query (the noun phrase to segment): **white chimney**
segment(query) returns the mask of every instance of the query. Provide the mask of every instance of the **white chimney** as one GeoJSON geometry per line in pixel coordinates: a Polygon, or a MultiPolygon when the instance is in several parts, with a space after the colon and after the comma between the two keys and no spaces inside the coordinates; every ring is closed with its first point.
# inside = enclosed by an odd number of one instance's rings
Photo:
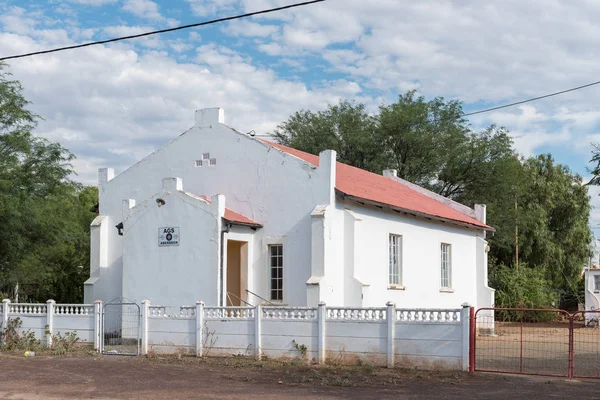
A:
{"type": "MultiPolygon", "coordinates": [[[[319,153],[319,170],[323,170],[327,183],[328,195],[326,200],[326,205],[334,204],[335,200],[336,169],[337,164],[336,159],[337,159],[337,155],[336,151],[332,150],[325,150],[319,153]]],[[[325,201],[324,199],[320,201],[325,201]]]]}
{"type": "Polygon", "coordinates": [[[383,176],[386,177],[398,177],[397,170],[395,169],[387,169],[383,171],[383,176]]]}
{"type": "Polygon", "coordinates": [[[221,108],[215,107],[217,108],[208,108],[195,111],[195,125],[199,127],[207,127],[212,126],[218,124],[224,124],[225,120],[224,115],[224,110],[221,108]]]}
{"type": "Polygon", "coordinates": [[[182,179],[180,178],[168,177],[170,178],[164,178],[162,181],[162,186],[163,192],[171,192],[182,191],[183,189],[182,179]]]}
{"type": "Polygon", "coordinates": [[[98,176],[99,186],[101,186],[114,178],[114,169],[110,168],[100,168],[98,171],[98,176]]]}

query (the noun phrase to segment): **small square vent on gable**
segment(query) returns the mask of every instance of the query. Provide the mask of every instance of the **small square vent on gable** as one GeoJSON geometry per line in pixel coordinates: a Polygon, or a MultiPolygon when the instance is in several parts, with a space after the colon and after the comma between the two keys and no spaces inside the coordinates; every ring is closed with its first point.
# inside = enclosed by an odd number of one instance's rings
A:
{"type": "Polygon", "coordinates": [[[195,160],[195,167],[199,167],[216,166],[216,158],[210,158],[210,153],[203,153],[202,155],[202,159],[198,160],[195,160]]]}

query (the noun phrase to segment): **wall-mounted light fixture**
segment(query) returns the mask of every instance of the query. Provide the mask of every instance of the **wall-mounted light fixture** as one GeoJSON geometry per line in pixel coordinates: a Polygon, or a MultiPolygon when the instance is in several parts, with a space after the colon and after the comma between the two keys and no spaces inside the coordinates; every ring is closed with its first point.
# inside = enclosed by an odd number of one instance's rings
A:
{"type": "Polygon", "coordinates": [[[114,227],[116,227],[118,231],[118,235],[123,236],[123,232],[124,228],[123,222],[121,222],[114,227]]]}
{"type": "Polygon", "coordinates": [[[165,201],[161,198],[157,198],[156,201],[156,202],[158,205],[158,207],[162,207],[160,206],[165,205],[165,201]]]}

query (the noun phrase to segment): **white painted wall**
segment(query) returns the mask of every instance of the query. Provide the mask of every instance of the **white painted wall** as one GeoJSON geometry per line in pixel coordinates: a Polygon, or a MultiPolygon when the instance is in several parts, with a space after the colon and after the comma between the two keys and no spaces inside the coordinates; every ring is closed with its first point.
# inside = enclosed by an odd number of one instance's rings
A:
{"type": "MultiPolygon", "coordinates": [[[[335,198],[335,152],[326,151],[320,155],[320,166],[316,167],[223,125],[222,112],[217,109],[197,111],[195,126],[164,147],[115,177],[110,170],[101,170],[99,182],[101,224],[92,228],[92,275],[85,287],[85,301],[102,300],[107,302],[122,295],[138,302],[147,298],[166,304],[191,304],[198,298],[204,298],[208,305],[217,305],[224,295],[218,293],[220,263],[218,256],[221,226],[207,214],[185,201],[172,202],[160,208],[153,203],[158,193],[168,192],[161,187],[161,178],[180,177],[186,192],[208,197],[221,194],[225,206],[262,224],[262,228],[253,231],[245,227],[232,227],[223,240],[249,241],[248,289],[270,300],[268,245],[282,243],[284,247],[284,304],[294,306],[316,306],[320,300],[333,305],[360,306],[379,305],[391,301],[405,307],[457,307],[466,302],[482,307],[493,305],[493,290],[487,287],[487,256],[483,232],[405,215],[335,198]],[[388,290],[388,236],[391,232],[403,235],[403,290],[388,290]],[[440,292],[440,246],[442,242],[452,244],[452,293],[440,292]],[[182,245],[170,248],[158,248],[156,235],[158,227],[178,225],[181,229],[182,245]],[[196,160],[201,160],[207,152],[217,165],[196,167],[196,160]],[[114,225],[125,222],[125,236],[118,236],[114,225]],[[190,237],[197,238],[197,244],[189,241],[190,237]],[[134,202],[139,205],[129,211],[134,202]]],[[[226,248],[224,248],[223,279],[226,283],[226,248]]],[[[249,300],[256,305],[260,300],[251,296],[249,300]]]]}
{"type": "Polygon", "coordinates": [[[584,271],[585,301],[585,310],[600,310],[600,291],[595,291],[595,276],[600,276],[600,269],[593,269],[586,267],[584,271]]]}
{"type": "Polygon", "coordinates": [[[209,305],[217,305],[219,281],[219,243],[221,224],[221,216],[224,210],[219,211],[219,197],[215,196],[211,204],[183,193],[180,181],[166,178],[162,192],[149,200],[132,208],[124,223],[123,282],[123,296],[135,302],[151,298],[155,301],[166,305],[181,304],[193,304],[197,298],[206,298],[209,305]],[[166,247],[157,245],[160,227],[179,227],[179,245],[166,247]],[[159,206],[155,201],[159,196],[166,204],[159,206]]]}
{"type": "MultiPolygon", "coordinates": [[[[117,235],[117,230],[113,227],[124,219],[121,203],[123,199],[132,199],[139,203],[149,199],[161,190],[161,179],[167,177],[181,177],[186,191],[208,197],[218,194],[224,194],[227,207],[263,224],[263,228],[256,231],[254,238],[253,258],[255,290],[260,296],[268,298],[267,260],[267,245],[276,241],[286,244],[284,252],[284,278],[285,284],[284,303],[303,306],[306,302],[306,282],[310,276],[311,227],[310,214],[315,205],[328,201],[330,192],[328,172],[312,166],[292,156],[274,149],[246,135],[236,132],[215,120],[198,121],[197,125],[162,148],[107,182],[101,180],[111,172],[102,171],[99,185],[100,201],[100,214],[107,216],[108,238],[107,274],[105,279],[112,283],[105,286],[104,293],[98,294],[101,300],[108,301],[123,294],[120,288],[124,237],[117,235]],[[210,157],[216,159],[216,166],[195,168],[195,161],[202,158],[203,153],[210,153],[210,157]]],[[[163,291],[170,287],[176,287],[177,281],[162,281],[163,291]]]]}
{"type": "Polygon", "coordinates": [[[478,269],[487,269],[487,264],[482,261],[488,257],[485,252],[478,254],[476,246],[482,246],[481,239],[475,230],[425,220],[352,202],[339,200],[336,205],[337,229],[345,229],[345,241],[336,241],[339,251],[341,265],[353,265],[356,279],[349,280],[346,289],[353,293],[344,293],[345,302],[355,304],[361,301],[361,283],[367,285],[361,306],[373,306],[392,301],[399,307],[417,307],[430,308],[444,306],[456,308],[467,302],[476,307],[490,307],[489,290],[487,301],[483,296],[478,296],[478,292],[486,289],[477,281],[478,269]],[[402,235],[402,280],[403,290],[388,289],[389,255],[389,234],[402,235]],[[441,291],[441,243],[452,244],[452,292],[441,291]],[[340,222],[346,218],[345,226],[340,222]]]}

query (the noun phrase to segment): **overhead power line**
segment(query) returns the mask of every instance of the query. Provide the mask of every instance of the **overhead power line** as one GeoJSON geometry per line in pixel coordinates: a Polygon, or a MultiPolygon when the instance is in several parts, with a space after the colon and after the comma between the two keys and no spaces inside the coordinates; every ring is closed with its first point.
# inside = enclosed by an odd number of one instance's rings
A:
{"type": "MultiPolygon", "coordinates": [[[[600,81],[597,81],[575,87],[564,90],[519,101],[502,105],[467,113],[463,113],[456,115],[452,115],[448,116],[438,119],[437,119],[432,122],[438,123],[475,115],[489,112],[535,101],[542,99],[551,97],[579,90],[600,84],[600,81]]],[[[271,134],[263,135],[265,134],[259,134],[255,136],[270,137],[275,136],[271,134]]],[[[418,127],[424,124],[423,122],[417,124],[418,127]]],[[[322,136],[328,136],[327,134],[322,136]]]]}
{"type": "Polygon", "coordinates": [[[532,98],[516,102],[503,105],[468,113],[463,113],[456,118],[475,115],[510,107],[546,98],[555,96],[566,93],[575,91],[596,85],[600,84],[600,81],[596,81],[591,83],[556,92],[532,98]]]}
{"type": "Polygon", "coordinates": [[[298,7],[326,1],[324,0],[312,0],[264,10],[207,21],[170,28],[142,33],[133,35],[125,36],[99,41],[90,42],[81,44],[63,47],[40,51],[4,57],[0,58],[0,61],[29,57],[37,55],[45,54],[69,50],[121,41],[170,32],[208,25],[228,21],[245,18],[258,15],[270,13],[298,7]]]}

